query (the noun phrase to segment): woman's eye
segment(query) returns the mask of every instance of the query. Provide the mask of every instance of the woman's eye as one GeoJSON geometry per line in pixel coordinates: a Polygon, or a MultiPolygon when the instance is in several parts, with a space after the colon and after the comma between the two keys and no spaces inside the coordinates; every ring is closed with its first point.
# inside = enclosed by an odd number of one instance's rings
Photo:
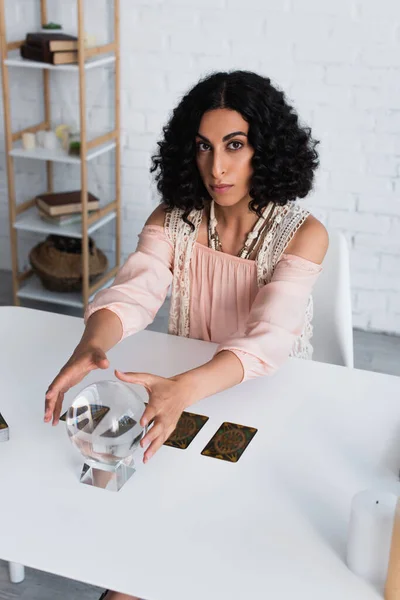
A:
{"type": "MultiPolygon", "coordinates": [[[[204,142],[198,142],[197,144],[197,148],[199,152],[207,152],[211,149],[210,145],[204,142]]],[[[243,147],[243,143],[239,141],[233,141],[228,144],[229,149],[234,151],[238,150],[243,147]]]]}
{"type": "Polygon", "coordinates": [[[202,152],[209,151],[207,150],[211,147],[209,145],[203,142],[199,142],[197,145],[198,150],[201,152],[202,152]]]}
{"type": "Polygon", "coordinates": [[[243,148],[243,143],[238,141],[233,141],[227,146],[234,150],[239,150],[242,146],[243,148]]]}

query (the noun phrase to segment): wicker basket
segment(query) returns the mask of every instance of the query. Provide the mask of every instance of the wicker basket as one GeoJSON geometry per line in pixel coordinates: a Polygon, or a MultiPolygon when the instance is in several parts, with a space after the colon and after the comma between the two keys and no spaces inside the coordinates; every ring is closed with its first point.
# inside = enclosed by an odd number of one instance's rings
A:
{"type": "MultiPolygon", "coordinates": [[[[56,235],[50,235],[31,250],[29,258],[33,271],[37,274],[46,289],[57,292],[69,292],[80,291],[82,287],[82,241],[79,239],[56,235]]],[[[89,237],[89,279],[91,283],[99,276],[105,272],[108,266],[108,260],[104,253],[96,247],[94,241],[89,237]]]]}

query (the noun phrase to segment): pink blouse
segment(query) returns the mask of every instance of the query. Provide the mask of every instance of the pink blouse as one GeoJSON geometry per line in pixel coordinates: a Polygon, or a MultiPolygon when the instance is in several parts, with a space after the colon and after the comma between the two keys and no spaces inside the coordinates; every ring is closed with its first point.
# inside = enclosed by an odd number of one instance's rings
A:
{"type": "MultiPolygon", "coordinates": [[[[190,337],[218,343],[217,352],[230,349],[241,360],[244,372],[244,380],[274,372],[288,357],[296,338],[302,330],[307,305],[312,288],[321,270],[321,266],[296,256],[284,254],[275,269],[271,282],[260,289],[257,284],[257,273],[255,261],[240,258],[210,249],[196,242],[191,260],[190,273],[190,337]]],[[[158,226],[145,226],[140,236],[137,251],[130,255],[117,274],[112,286],[98,292],[85,313],[85,323],[92,313],[102,308],[112,310],[120,318],[123,332],[121,339],[143,329],[152,322],[157,312],[163,303],[172,280],[174,249],[163,228],[158,226]]]]}

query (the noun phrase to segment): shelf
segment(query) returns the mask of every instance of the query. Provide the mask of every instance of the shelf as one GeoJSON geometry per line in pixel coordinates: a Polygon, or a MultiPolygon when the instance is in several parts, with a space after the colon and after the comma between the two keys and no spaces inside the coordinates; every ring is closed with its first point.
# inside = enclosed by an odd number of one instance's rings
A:
{"type": "MultiPolygon", "coordinates": [[[[14,58],[8,58],[4,60],[4,64],[10,67],[53,70],[60,71],[66,71],[79,72],[79,65],[77,64],[56,65],[25,59],[19,56],[14,58]]],[[[105,55],[107,56],[96,57],[89,59],[85,63],[85,70],[89,70],[111,64],[115,62],[115,55],[105,55]]]]}
{"type": "MultiPolygon", "coordinates": [[[[75,34],[79,48],[77,54],[78,61],[72,64],[55,65],[37,60],[29,60],[21,56],[21,48],[26,42],[26,38],[8,42],[5,2],[0,0],[0,35],[4,52],[0,52],[0,80],[2,84],[4,110],[3,111],[6,148],[6,159],[9,207],[12,218],[10,222],[11,260],[15,304],[23,299],[52,304],[82,310],[85,302],[92,300],[95,295],[94,288],[103,289],[112,283],[118,270],[114,267],[92,282],[85,277],[76,293],[58,293],[47,290],[33,270],[27,268],[23,273],[19,273],[18,247],[22,240],[19,232],[31,232],[43,239],[52,234],[80,240],[87,236],[91,238],[104,233],[106,224],[115,230],[112,241],[114,254],[120,253],[120,171],[121,167],[120,98],[121,72],[120,49],[120,0],[113,1],[113,10],[101,11],[114,31],[113,39],[105,40],[99,45],[85,44],[85,0],[76,0],[77,30],[75,34]],[[114,181],[115,185],[114,200],[106,204],[94,214],[89,212],[84,226],[81,220],[63,226],[41,218],[35,202],[27,200],[18,206],[15,199],[18,195],[15,171],[24,168],[23,158],[47,164],[46,188],[50,190],[57,187],[54,180],[62,174],[67,186],[73,170],[64,167],[59,174],[57,164],[75,165],[76,175],[80,171],[80,187],[86,191],[89,186],[89,172],[96,157],[100,157],[99,162],[111,162],[115,172],[114,181]],[[50,129],[58,121],[52,113],[51,84],[55,71],[72,73],[81,93],[77,99],[79,122],[74,127],[77,139],[80,134],[85,142],[85,153],[73,155],[63,149],[61,141],[54,143],[55,149],[48,149],[38,146],[32,150],[25,150],[22,141],[25,132],[33,134],[50,129]],[[91,91],[90,72],[95,70],[99,74],[112,73],[114,77],[113,94],[114,128],[110,130],[95,132],[88,130],[88,98],[91,91]],[[21,114],[22,120],[19,130],[13,131],[11,115],[13,111],[10,78],[19,71],[25,80],[18,84],[20,91],[30,85],[28,74],[37,74],[43,94],[40,99],[42,117],[40,122],[31,122],[33,114],[21,114]],[[87,286],[90,299],[86,297],[87,286]]],[[[36,22],[43,25],[47,20],[48,0],[37,0],[36,22]]],[[[88,258],[88,248],[84,247],[84,260],[88,258]]],[[[115,256],[115,263],[119,263],[119,256],[115,256]]]]}
{"type": "MultiPolygon", "coordinates": [[[[17,293],[19,298],[31,299],[34,300],[47,302],[80,308],[83,308],[82,296],[80,292],[69,292],[65,293],[57,292],[53,292],[43,287],[39,278],[35,275],[31,275],[21,286],[17,293]]],[[[103,289],[108,286],[112,279],[111,279],[98,289],[103,289]]],[[[95,293],[90,296],[89,301],[93,300],[95,293]]]]}
{"type": "MultiPolygon", "coordinates": [[[[25,150],[23,147],[21,142],[17,142],[9,154],[11,156],[31,159],[35,160],[48,161],[73,164],[81,164],[81,159],[77,156],[71,156],[60,147],[54,150],[50,150],[41,147],[37,147],[32,150],[25,150]]],[[[87,152],[87,162],[115,148],[117,143],[113,142],[109,142],[92,149],[87,152]]]]}
{"type": "MultiPolygon", "coordinates": [[[[14,228],[19,230],[36,232],[48,235],[53,233],[75,238],[82,238],[81,222],[60,226],[49,223],[40,218],[36,207],[32,207],[18,216],[14,224],[14,228]]],[[[105,224],[116,218],[116,212],[112,211],[88,227],[88,235],[90,235],[105,224]]]]}

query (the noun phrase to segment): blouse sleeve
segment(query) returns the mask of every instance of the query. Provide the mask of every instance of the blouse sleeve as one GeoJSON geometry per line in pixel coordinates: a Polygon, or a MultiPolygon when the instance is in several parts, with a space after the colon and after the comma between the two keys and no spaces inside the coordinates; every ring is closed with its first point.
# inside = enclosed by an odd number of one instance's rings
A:
{"type": "Polygon", "coordinates": [[[234,336],[218,346],[217,353],[227,349],[235,354],[242,363],[244,374],[243,381],[257,377],[274,373],[287,359],[294,344],[295,339],[301,334],[304,324],[307,305],[314,285],[322,269],[320,265],[294,255],[283,254],[274,271],[271,281],[260,289],[251,308],[246,327],[244,336],[234,336]]]}
{"type": "Polygon", "coordinates": [[[99,291],[85,311],[84,322],[96,311],[105,308],[114,312],[120,319],[122,326],[122,339],[145,328],[151,323],[166,297],[168,289],[172,281],[173,246],[166,236],[163,227],[157,226],[145,226],[139,237],[139,241],[136,251],[130,255],[125,263],[119,270],[112,285],[108,288],[99,291]]]}

